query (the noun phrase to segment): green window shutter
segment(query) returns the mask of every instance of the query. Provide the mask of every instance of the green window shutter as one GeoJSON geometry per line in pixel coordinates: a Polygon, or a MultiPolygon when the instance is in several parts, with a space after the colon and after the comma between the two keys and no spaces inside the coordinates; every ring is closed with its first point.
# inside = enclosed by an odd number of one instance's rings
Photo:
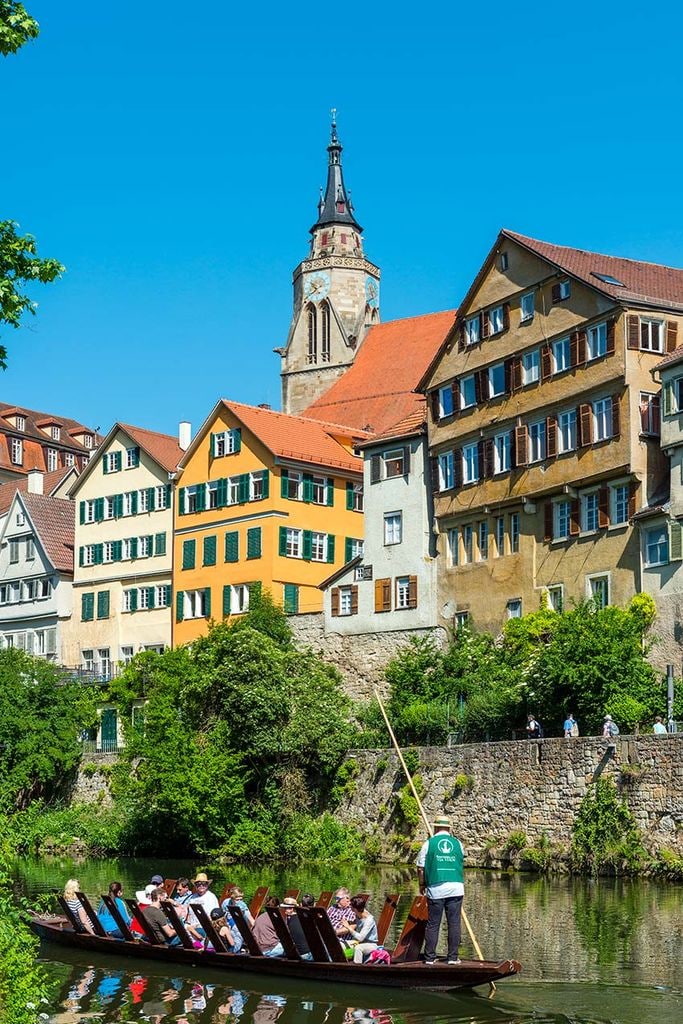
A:
{"type": "Polygon", "coordinates": [[[269,497],[269,481],[270,473],[267,469],[263,471],[262,480],[262,494],[264,499],[269,497]]]}
{"type": "Polygon", "coordinates": [[[165,507],[170,509],[171,501],[171,484],[167,484],[165,490],[165,507]]]}
{"type": "Polygon", "coordinates": [[[210,454],[211,458],[216,458],[216,433],[212,432],[210,435],[210,454]]]}
{"type": "Polygon", "coordinates": [[[84,564],[84,547],[82,546],[80,547],[79,548],[79,566],[83,566],[84,564]]]}
{"type": "Polygon", "coordinates": [[[102,464],[103,474],[109,474],[109,455],[105,454],[102,460],[102,464]]]}
{"type": "Polygon", "coordinates": [[[345,551],[344,562],[347,563],[352,559],[352,553],[353,539],[346,537],[345,540],[345,551]]]}
{"type": "Polygon", "coordinates": [[[133,588],[130,592],[130,611],[134,612],[138,610],[138,588],[133,588]]]}
{"type": "Polygon", "coordinates": [[[147,490],[147,505],[148,511],[154,511],[155,501],[155,488],[150,486],[147,490]]]}
{"type": "Polygon", "coordinates": [[[248,473],[239,475],[239,503],[249,502],[249,493],[250,475],[248,473]]]}
{"type": "Polygon", "coordinates": [[[196,541],[192,539],[183,542],[182,557],[182,570],[195,569],[196,545],[196,541]]]}
{"type": "Polygon", "coordinates": [[[228,482],[227,478],[220,478],[217,482],[217,503],[218,507],[224,507],[227,505],[228,495],[228,482]]]}
{"type": "Polygon", "coordinates": [[[103,564],[103,543],[98,544],[94,545],[94,564],[98,565],[103,564]]]}
{"type": "Polygon", "coordinates": [[[119,451],[115,453],[115,467],[116,471],[121,471],[122,465],[122,453],[123,452],[119,451]]]}
{"type": "Polygon", "coordinates": [[[171,585],[165,585],[164,590],[164,606],[169,606],[171,601],[171,585]]]}
{"type": "Polygon", "coordinates": [[[333,478],[328,478],[326,485],[327,490],[326,493],[326,502],[327,506],[332,507],[334,504],[334,482],[333,478]]]}
{"type": "Polygon", "coordinates": [[[223,604],[222,608],[224,617],[228,617],[230,613],[231,601],[231,589],[232,589],[230,585],[224,585],[223,590],[223,604]]]}
{"type": "Polygon", "coordinates": [[[136,559],[138,554],[138,538],[133,536],[130,540],[130,555],[131,559],[136,559]]]}
{"type": "Polygon", "coordinates": [[[179,622],[183,621],[184,613],[184,592],[178,591],[176,594],[176,621],[179,622]]]}
{"type": "Polygon", "coordinates": [[[118,494],[114,496],[114,517],[118,519],[123,516],[123,494],[118,494]]]}
{"type": "Polygon", "coordinates": [[[81,617],[82,621],[92,621],[94,614],[94,593],[83,593],[81,601],[81,617]]]}
{"type": "Polygon", "coordinates": [[[156,556],[166,555],[166,532],[155,534],[154,551],[156,556]]]}
{"type": "Polygon", "coordinates": [[[241,428],[235,428],[231,431],[232,437],[232,442],[233,452],[236,454],[241,451],[241,428]]]}
{"type": "Polygon", "coordinates": [[[675,521],[670,523],[669,530],[670,530],[669,561],[678,561],[683,559],[683,549],[682,528],[679,522],[675,521]]]}
{"type": "Polygon", "coordinates": [[[138,511],[138,494],[137,490],[131,492],[131,513],[135,515],[138,511]]]}
{"type": "Polygon", "coordinates": [[[180,487],[178,493],[178,511],[180,515],[185,515],[185,505],[186,487],[180,487]]]}
{"type": "Polygon", "coordinates": [[[196,512],[204,511],[206,507],[206,488],[205,484],[198,484],[196,490],[196,512]]]}
{"type": "Polygon", "coordinates": [[[262,553],[261,540],[261,527],[255,527],[247,530],[247,558],[260,558],[262,553]]]}
{"type": "Polygon", "coordinates": [[[113,561],[121,561],[122,557],[122,541],[118,540],[113,542],[112,546],[113,550],[113,561]]]}
{"type": "Polygon", "coordinates": [[[327,563],[333,563],[335,559],[335,535],[328,535],[327,542],[327,563]]]}
{"type": "Polygon", "coordinates": [[[104,515],[104,498],[100,497],[95,499],[95,520],[99,522],[103,521],[104,515]]]}
{"type": "Polygon", "coordinates": [[[353,510],[354,506],[354,484],[350,481],[346,483],[346,510],[353,510]]]}
{"type": "Polygon", "coordinates": [[[281,526],[279,529],[279,556],[287,556],[287,529],[281,526]]]}
{"type": "Polygon", "coordinates": [[[239,559],[239,536],[238,531],[230,531],[225,534],[225,562],[237,562],[239,559]]]}
{"type": "Polygon", "coordinates": [[[133,461],[135,467],[139,466],[140,462],[140,449],[137,445],[134,450],[134,454],[133,461]]]}
{"type": "Polygon", "coordinates": [[[216,536],[214,535],[204,537],[203,542],[203,566],[211,566],[216,565],[216,536]]]}
{"type": "Polygon", "coordinates": [[[79,507],[80,517],[80,524],[85,524],[85,514],[86,502],[81,500],[79,507]]]}
{"type": "Polygon", "coordinates": [[[147,548],[148,556],[151,557],[154,553],[154,535],[148,535],[146,539],[147,539],[147,548]]]}
{"type": "Polygon", "coordinates": [[[155,606],[154,602],[155,600],[155,590],[154,586],[152,586],[147,588],[147,605],[148,609],[153,609],[155,606]]]}
{"type": "Polygon", "coordinates": [[[664,385],[663,408],[664,415],[671,415],[673,412],[674,401],[673,403],[673,381],[669,381],[664,385]]]}
{"type": "Polygon", "coordinates": [[[284,610],[286,614],[297,614],[299,606],[299,589],[297,585],[291,584],[284,584],[284,610]]]}
{"type": "Polygon", "coordinates": [[[309,503],[312,501],[313,495],[313,480],[311,475],[305,473],[303,476],[303,501],[309,503]]]}
{"type": "Polygon", "coordinates": [[[101,591],[97,593],[97,619],[105,619],[109,617],[110,603],[110,598],[109,591],[101,591]]]}
{"type": "Polygon", "coordinates": [[[211,615],[211,588],[207,587],[205,590],[205,617],[210,619],[211,615]]]}
{"type": "Polygon", "coordinates": [[[288,494],[288,471],[284,468],[281,472],[281,498],[287,498],[288,494]]]}
{"type": "Polygon", "coordinates": [[[312,554],[312,531],[308,530],[303,530],[303,539],[302,552],[304,560],[311,560],[312,554]]]}

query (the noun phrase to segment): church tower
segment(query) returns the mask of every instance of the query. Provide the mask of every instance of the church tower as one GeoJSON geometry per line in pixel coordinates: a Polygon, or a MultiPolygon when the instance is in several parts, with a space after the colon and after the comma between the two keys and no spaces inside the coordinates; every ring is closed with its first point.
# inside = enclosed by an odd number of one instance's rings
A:
{"type": "Polygon", "coordinates": [[[341,160],[342,149],[333,112],[328,158],[327,185],[318,203],[318,218],[310,230],[311,242],[309,255],[295,270],[293,275],[294,309],[286,345],[275,350],[281,357],[282,407],[284,412],[298,414],[311,404],[337,380],[352,363],[369,327],[379,321],[379,268],[364,258],[362,229],[355,217],[352,203],[344,183],[341,160]]]}

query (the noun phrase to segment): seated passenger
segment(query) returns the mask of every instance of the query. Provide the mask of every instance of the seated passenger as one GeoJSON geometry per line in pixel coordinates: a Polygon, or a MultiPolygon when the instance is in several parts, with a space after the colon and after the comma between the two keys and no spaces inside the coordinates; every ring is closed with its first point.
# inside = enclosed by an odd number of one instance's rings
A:
{"type": "Polygon", "coordinates": [[[210,915],[211,911],[218,908],[218,900],[214,893],[210,890],[211,881],[205,873],[201,872],[197,876],[193,881],[194,890],[188,902],[188,906],[190,910],[188,917],[188,924],[195,928],[204,938],[204,932],[197,918],[192,912],[192,905],[198,903],[202,905],[206,913],[210,915]]]}
{"type": "Polygon", "coordinates": [[[232,903],[238,906],[242,911],[250,927],[254,926],[254,919],[250,912],[247,904],[244,899],[243,891],[237,886],[232,886],[228,893],[227,897],[221,905],[224,911],[228,905],[232,903]]]}
{"type": "MultiPolygon", "coordinates": [[[[233,926],[230,918],[219,908],[215,908],[210,915],[211,919],[220,936],[229,947],[229,952],[234,953],[239,952],[243,940],[240,934],[240,945],[236,947],[236,941],[233,932],[233,926]]],[[[212,945],[206,948],[213,949],[212,945]]]]}
{"type": "Polygon", "coordinates": [[[178,906],[184,906],[189,902],[193,894],[189,879],[186,877],[179,877],[176,883],[175,895],[173,901],[178,906]]]}
{"type": "MultiPolygon", "coordinates": [[[[151,893],[156,887],[150,883],[142,890],[136,891],[135,898],[141,910],[151,905],[151,893]]],[[[130,925],[131,931],[138,936],[145,937],[145,931],[134,916],[130,925]]]]}
{"type": "Polygon", "coordinates": [[[332,905],[327,910],[328,915],[337,935],[341,937],[345,937],[345,930],[341,928],[343,922],[353,923],[355,920],[355,914],[351,906],[350,897],[350,892],[347,888],[343,887],[336,891],[332,905]]]}
{"type": "Polygon", "coordinates": [[[309,893],[305,893],[301,898],[301,906],[308,909],[312,908],[316,905],[316,901],[314,896],[309,893]]]}
{"type": "MultiPolygon", "coordinates": [[[[283,905],[285,909],[285,920],[297,950],[302,959],[309,960],[314,959],[304,933],[302,925],[296,913],[297,901],[291,897],[285,897],[283,901],[283,905]]],[[[308,897],[313,901],[310,905],[314,905],[313,897],[308,897]]],[[[302,899],[306,899],[305,895],[302,899]]]]}
{"type": "MultiPolygon", "coordinates": [[[[106,905],[102,900],[97,911],[97,915],[99,920],[107,934],[118,939],[123,939],[124,937],[115,919],[106,905]]],[[[114,881],[109,884],[108,891],[109,897],[114,901],[119,912],[124,921],[130,926],[131,920],[131,916],[122,898],[123,887],[119,881],[114,881]]]]}
{"type": "Polygon", "coordinates": [[[154,887],[149,895],[150,904],[145,906],[142,911],[145,919],[158,942],[168,945],[179,945],[180,939],[168,921],[160,905],[160,901],[167,896],[163,887],[154,887]]]}
{"type": "Polygon", "coordinates": [[[70,879],[65,883],[64,895],[64,899],[69,908],[87,932],[93,933],[93,927],[88,917],[78,896],[80,889],[78,880],[74,879],[70,879]]]}
{"type": "MultiPolygon", "coordinates": [[[[284,948],[280,942],[269,915],[264,911],[256,920],[253,929],[254,936],[263,954],[269,957],[277,957],[284,956],[284,948]]],[[[267,899],[265,906],[272,908],[279,908],[280,902],[277,897],[273,896],[267,899]]]]}
{"type": "Polygon", "coordinates": [[[378,945],[378,936],[377,927],[374,917],[367,911],[365,897],[355,896],[349,901],[356,917],[355,928],[347,921],[342,922],[341,927],[346,934],[344,937],[348,940],[354,940],[354,947],[353,962],[359,964],[363,962],[378,945]]]}

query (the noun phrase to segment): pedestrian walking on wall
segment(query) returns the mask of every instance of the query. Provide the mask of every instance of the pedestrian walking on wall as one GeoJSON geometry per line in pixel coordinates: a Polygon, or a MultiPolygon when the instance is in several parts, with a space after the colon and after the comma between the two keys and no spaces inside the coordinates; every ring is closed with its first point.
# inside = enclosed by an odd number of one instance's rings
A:
{"type": "Polygon", "coordinates": [[[526,730],[528,738],[533,739],[538,739],[542,738],[543,734],[542,728],[540,722],[536,719],[534,715],[530,714],[527,717],[527,721],[526,730]]]}
{"type": "Polygon", "coordinates": [[[569,712],[563,726],[565,738],[578,737],[579,735],[579,729],[578,724],[575,719],[572,712],[569,712]]]}
{"type": "Polygon", "coordinates": [[[656,716],[655,721],[653,727],[653,733],[656,735],[666,735],[667,731],[666,727],[661,716],[656,716]]]}
{"type": "Polygon", "coordinates": [[[604,719],[602,734],[603,738],[613,738],[619,735],[619,727],[612,719],[611,715],[607,714],[604,719]]]}

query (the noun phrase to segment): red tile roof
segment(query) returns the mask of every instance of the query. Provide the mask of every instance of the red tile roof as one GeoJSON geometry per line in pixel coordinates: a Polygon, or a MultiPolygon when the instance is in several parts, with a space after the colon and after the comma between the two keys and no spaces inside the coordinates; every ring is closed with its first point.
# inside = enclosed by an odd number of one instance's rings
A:
{"type": "Polygon", "coordinates": [[[362,473],[362,461],[344,446],[339,439],[345,439],[349,445],[366,437],[363,431],[350,429],[341,425],[300,416],[296,416],[230,401],[224,399],[222,404],[277,457],[299,462],[362,473]]]}
{"type": "MultiPolygon", "coordinates": [[[[28,492],[28,475],[0,484],[0,515],[4,515],[9,508],[17,490],[24,492],[28,492]]],[[[72,473],[78,474],[77,467],[64,467],[57,470],[43,474],[43,494],[50,497],[67,476],[72,473]]]]}
{"type": "Polygon", "coordinates": [[[177,437],[122,423],[117,425],[128,434],[151,457],[169,472],[175,471],[184,453],[178,443],[177,437]]]}
{"type": "Polygon", "coordinates": [[[73,501],[28,493],[24,493],[22,498],[39,538],[45,549],[47,555],[55,568],[63,572],[72,573],[74,558],[74,538],[75,506],[73,501]]]}
{"type": "Polygon", "coordinates": [[[683,307],[683,270],[656,264],[600,254],[541,241],[504,229],[500,234],[511,239],[555,265],[560,269],[620,302],[631,302],[672,308],[683,307]],[[596,277],[596,273],[610,276],[621,282],[624,287],[603,281],[596,277]]]}
{"type": "Polygon", "coordinates": [[[387,322],[373,326],[368,332],[351,367],[321,396],[304,411],[306,416],[331,420],[368,431],[372,434],[384,434],[406,418],[414,416],[422,406],[422,399],[414,390],[439,349],[455,320],[456,310],[441,312],[387,322]]]}
{"type": "Polygon", "coordinates": [[[660,370],[683,360],[683,345],[680,345],[659,362],[655,365],[654,370],[660,370]]]}
{"type": "MultiPolygon", "coordinates": [[[[426,425],[426,400],[420,396],[420,400],[409,414],[386,431],[372,436],[368,444],[386,440],[406,438],[422,434],[426,425]]],[[[365,447],[359,444],[359,448],[365,447]]]]}
{"type": "Polygon", "coordinates": [[[47,470],[46,448],[56,449],[62,453],[69,452],[82,457],[89,456],[92,449],[85,446],[77,437],[87,433],[93,435],[95,447],[102,437],[95,430],[67,417],[57,416],[6,403],[0,403],[0,467],[20,476],[32,469],[47,470]],[[23,443],[23,461],[21,466],[13,464],[10,458],[9,435],[21,439],[23,443]],[[62,428],[60,440],[53,439],[40,428],[39,423],[46,425],[58,425],[62,428]],[[17,414],[23,416],[26,421],[24,431],[18,431],[8,420],[17,414]]]}

